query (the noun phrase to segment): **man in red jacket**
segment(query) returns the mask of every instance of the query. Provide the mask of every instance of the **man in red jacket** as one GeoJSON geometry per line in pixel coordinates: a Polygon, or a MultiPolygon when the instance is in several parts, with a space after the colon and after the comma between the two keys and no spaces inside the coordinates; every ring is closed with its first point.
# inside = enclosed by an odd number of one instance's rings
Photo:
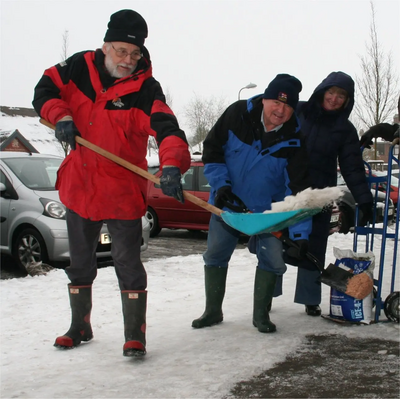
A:
{"type": "Polygon", "coordinates": [[[134,10],[121,10],[111,16],[101,49],[76,53],[65,61],[46,70],[35,89],[33,105],[40,116],[56,126],[56,138],[71,145],[71,150],[59,169],[56,187],[67,210],[66,216],[69,238],[71,263],[66,272],[70,280],[69,293],[72,315],[71,326],[67,333],[56,339],[55,346],[59,348],[73,348],[93,338],[90,322],[92,284],[97,274],[96,248],[101,228],[105,220],[112,237],[112,255],[121,293],[125,333],[124,356],[143,356],[146,352],[145,334],[147,293],[147,275],[140,258],[141,236],[142,232],[141,219],[146,210],[146,193],[147,181],[141,177],[86,148],[75,144],[75,135],[79,136],[143,169],[147,169],[146,153],[149,136],[154,136],[158,142],[160,163],[162,169],[161,186],[163,192],[183,202],[181,175],[189,168],[190,162],[187,140],[172,111],[167,105],[160,85],[153,77],[149,52],[144,45],[148,32],[145,20],[134,10]]]}

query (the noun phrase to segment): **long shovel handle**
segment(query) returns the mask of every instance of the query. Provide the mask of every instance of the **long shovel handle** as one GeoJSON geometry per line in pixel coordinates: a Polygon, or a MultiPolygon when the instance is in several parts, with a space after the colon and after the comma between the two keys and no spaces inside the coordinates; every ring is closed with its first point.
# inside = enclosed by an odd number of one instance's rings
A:
{"type": "MultiPolygon", "coordinates": [[[[110,160],[143,177],[148,180],[152,181],[153,183],[160,184],[160,179],[152,174],[125,160],[121,158],[86,140],[79,136],[75,136],[75,141],[85,147],[86,147],[110,160]]],[[[223,212],[222,210],[208,203],[188,192],[183,190],[183,194],[185,199],[197,205],[220,217],[223,212]]],[[[49,122],[42,118],[39,120],[42,124],[54,130],[55,130],[55,126],[49,122]]]]}

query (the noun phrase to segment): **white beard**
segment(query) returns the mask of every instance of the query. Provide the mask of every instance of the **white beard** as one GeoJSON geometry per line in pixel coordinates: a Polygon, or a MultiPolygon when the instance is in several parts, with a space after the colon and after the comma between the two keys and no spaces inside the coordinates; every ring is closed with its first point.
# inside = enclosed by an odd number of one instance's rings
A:
{"type": "Polygon", "coordinates": [[[110,75],[115,78],[123,78],[128,76],[132,74],[136,68],[137,65],[128,65],[124,63],[115,64],[110,57],[106,54],[105,57],[105,66],[110,75]],[[128,73],[128,71],[124,73],[118,71],[118,66],[123,66],[131,69],[128,73]]]}

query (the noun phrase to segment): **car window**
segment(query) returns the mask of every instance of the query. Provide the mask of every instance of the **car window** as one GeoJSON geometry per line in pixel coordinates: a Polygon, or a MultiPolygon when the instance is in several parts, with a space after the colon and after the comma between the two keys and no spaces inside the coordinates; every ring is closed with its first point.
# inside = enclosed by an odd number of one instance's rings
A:
{"type": "MultiPolygon", "coordinates": [[[[396,177],[392,175],[390,181],[391,179],[391,185],[397,187],[399,186],[399,179],[396,177]]],[[[378,176],[383,176],[387,177],[387,173],[383,172],[375,171],[372,173],[375,174],[378,176]]]]}
{"type": "Polygon", "coordinates": [[[148,172],[154,175],[155,174],[158,172],[159,168],[159,166],[149,166],[148,168],[148,172]]]}
{"type": "Polygon", "coordinates": [[[340,171],[337,171],[337,185],[346,185],[346,183],[340,171]]]}
{"type": "Polygon", "coordinates": [[[183,175],[181,181],[183,190],[193,190],[194,178],[194,167],[190,167],[188,171],[183,175]]]}
{"type": "MultiPolygon", "coordinates": [[[[182,175],[181,179],[182,189],[185,190],[193,190],[194,180],[194,167],[192,166],[186,173],[182,175]]],[[[154,185],[156,188],[160,188],[162,187],[158,184],[154,184],[154,185]]]]}
{"type": "Polygon", "coordinates": [[[3,172],[4,171],[0,171],[0,182],[4,184],[6,188],[6,190],[1,192],[1,197],[7,199],[18,199],[18,195],[15,190],[10,181],[7,177],[3,172]]]}
{"type": "Polygon", "coordinates": [[[49,158],[12,158],[3,160],[23,184],[30,189],[47,190],[54,190],[57,176],[57,171],[63,159],[49,158]]]}
{"type": "Polygon", "coordinates": [[[211,187],[210,186],[207,179],[204,174],[204,166],[202,166],[198,168],[199,174],[199,191],[204,192],[210,192],[211,187]]]}

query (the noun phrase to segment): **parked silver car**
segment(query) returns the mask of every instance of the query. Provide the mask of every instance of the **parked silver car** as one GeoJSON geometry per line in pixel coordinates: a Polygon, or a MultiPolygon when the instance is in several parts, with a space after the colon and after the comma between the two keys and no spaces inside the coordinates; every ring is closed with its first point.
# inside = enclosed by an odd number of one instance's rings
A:
{"type": "MultiPolygon", "coordinates": [[[[0,152],[0,217],[1,225],[0,249],[2,253],[11,254],[20,268],[25,270],[26,265],[32,262],[42,262],[51,264],[69,261],[69,249],[67,229],[65,217],[66,208],[60,201],[58,192],[55,188],[57,171],[64,158],[51,155],[35,154],[20,152],[5,152],[0,152]]],[[[97,249],[97,256],[100,261],[111,257],[111,237],[104,223],[97,249]]],[[[142,220],[143,229],[141,251],[147,250],[150,231],[148,220],[144,216],[142,220]]]]}

